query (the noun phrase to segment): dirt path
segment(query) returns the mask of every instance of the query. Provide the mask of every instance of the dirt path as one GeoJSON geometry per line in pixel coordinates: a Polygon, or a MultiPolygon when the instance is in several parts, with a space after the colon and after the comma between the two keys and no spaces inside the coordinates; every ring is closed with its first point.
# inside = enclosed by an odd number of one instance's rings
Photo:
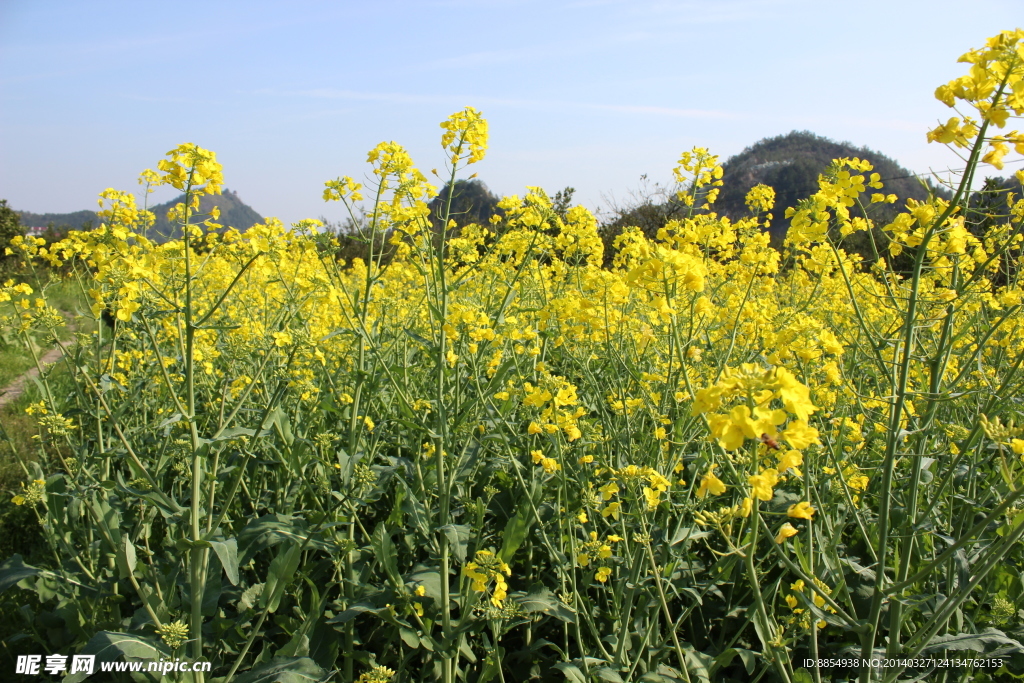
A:
{"type": "MultiPolygon", "coordinates": [[[[39,375],[38,368],[31,368],[8,385],[0,390],[0,407],[16,400],[24,392],[25,387],[29,380],[39,375]]],[[[44,366],[56,363],[62,356],[61,348],[57,347],[46,352],[40,359],[40,365],[44,366]]],[[[74,333],[74,325],[68,322],[68,330],[74,333]]]]}

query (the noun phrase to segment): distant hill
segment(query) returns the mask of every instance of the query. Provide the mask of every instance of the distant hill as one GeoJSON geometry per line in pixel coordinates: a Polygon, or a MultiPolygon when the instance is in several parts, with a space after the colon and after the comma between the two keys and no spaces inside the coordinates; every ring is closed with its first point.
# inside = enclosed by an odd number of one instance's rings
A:
{"type": "MultiPolygon", "coordinates": [[[[216,222],[227,228],[234,228],[240,231],[244,231],[256,224],[264,222],[264,218],[241,200],[236,192],[224,188],[221,195],[205,195],[200,198],[200,213],[209,213],[215,205],[220,208],[220,217],[216,222]]],[[[154,224],[146,236],[158,242],[164,242],[182,237],[180,229],[167,220],[167,213],[173,206],[184,201],[184,194],[174,199],[150,208],[156,219],[154,224]]]]}
{"type": "MultiPolygon", "coordinates": [[[[807,131],[794,131],[789,134],[763,139],[727,160],[723,165],[723,188],[713,209],[735,220],[749,213],[744,201],[747,192],[755,185],[762,184],[773,187],[777,194],[772,228],[773,236],[781,240],[789,226],[789,221],[784,218],[785,208],[791,207],[818,190],[817,177],[837,158],[858,158],[870,161],[882,180],[884,188],[878,191],[885,194],[894,193],[900,198],[896,205],[875,206],[874,220],[888,222],[904,204],[907,197],[923,201],[929,192],[912,173],[884,154],[865,147],[856,147],[847,142],[837,142],[807,131]]],[[[933,190],[943,195],[943,190],[933,190]]]]}
{"type": "MultiPolygon", "coordinates": [[[[214,205],[220,208],[220,217],[217,222],[228,228],[233,227],[243,232],[255,224],[264,222],[264,218],[243,202],[235,191],[225,189],[221,195],[209,195],[201,197],[200,208],[201,213],[208,213],[214,205]]],[[[99,225],[100,221],[96,212],[84,210],[71,213],[49,213],[39,214],[23,211],[18,212],[21,225],[26,228],[52,226],[57,231],[90,229],[99,225]]],[[[156,217],[156,221],[146,236],[158,242],[163,242],[180,237],[181,231],[167,221],[167,213],[173,206],[184,201],[184,195],[177,198],[150,208],[156,217]]]]}
{"type": "Polygon", "coordinates": [[[431,223],[438,229],[451,193],[451,217],[460,227],[472,223],[486,225],[494,213],[504,213],[496,207],[501,198],[493,194],[482,180],[474,179],[472,180],[455,180],[453,194],[451,184],[447,183],[442,187],[439,193],[429,204],[431,223]]]}
{"type": "MultiPolygon", "coordinates": [[[[780,246],[790,224],[784,215],[786,208],[792,207],[818,190],[818,176],[837,158],[858,158],[870,161],[882,180],[884,194],[895,193],[900,199],[895,205],[879,204],[871,205],[871,216],[879,227],[889,222],[904,206],[907,198],[924,200],[929,192],[912,173],[882,153],[845,142],[837,142],[807,131],[794,131],[787,134],[761,140],[723,163],[723,187],[711,210],[734,220],[749,215],[744,199],[748,191],[757,184],[770,185],[777,193],[771,228],[773,243],[780,246]]],[[[667,188],[655,185],[654,191],[640,197],[629,207],[615,210],[610,220],[603,222],[602,233],[608,245],[625,227],[638,226],[651,238],[667,221],[686,215],[689,209],[676,199],[667,188]]],[[[869,239],[864,233],[858,233],[843,242],[847,249],[868,256],[870,251],[869,239]]],[[[949,196],[944,188],[929,186],[938,196],[949,196]]]]}
{"type": "Polygon", "coordinates": [[[51,226],[60,231],[89,229],[98,225],[97,212],[86,210],[69,213],[48,213],[40,214],[24,211],[18,211],[20,224],[25,228],[38,227],[45,228],[51,226]]]}

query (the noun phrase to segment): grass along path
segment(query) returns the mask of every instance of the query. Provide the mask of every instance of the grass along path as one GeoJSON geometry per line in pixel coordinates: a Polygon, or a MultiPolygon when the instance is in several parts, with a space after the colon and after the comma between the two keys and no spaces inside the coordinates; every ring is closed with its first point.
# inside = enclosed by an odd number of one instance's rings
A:
{"type": "MultiPolygon", "coordinates": [[[[3,406],[19,398],[24,391],[26,385],[29,380],[39,375],[39,368],[32,367],[6,386],[0,389],[0,406],[3,406]]],[[[47,351],[40,359],[40,365],[44,366],[52,364],[58,361],[62,356],[62,349],[58,347],[47,351]]],[[[73,331],[73,326],[70,322],[68,326],[69,331],[73,331]]]]}

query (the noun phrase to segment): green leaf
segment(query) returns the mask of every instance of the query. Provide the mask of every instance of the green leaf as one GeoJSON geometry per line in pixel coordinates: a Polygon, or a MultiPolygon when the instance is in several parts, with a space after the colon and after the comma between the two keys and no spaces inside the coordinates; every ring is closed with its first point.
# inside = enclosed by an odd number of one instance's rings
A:
{"type": "Polygon", "coordinates": [[[975,634],[965,633],[950,635],[934,636],[923,649],[922,652],[932,652],[944,650],[969,650],[977,652],[985,652],[992,646],[1000,647],[1000,650],[1008,653],[1024,653],[1024,646],[1018,641],[1008,637],[1004,632],[993,628],[986,628],[980,633],[975,634]]]}
{"type": "Polygon", "coordinates": [[[308,635],[300,632],[296,632],[285,646],[280,649],[277,654],[280,657],[305,657],[309,655],[309,651],[310,641],[308,635]]]}
{"type": "Polygon", "coordinates": [[[275,657],[305,657],[310,655],[311,641],[310,635],[318,623],[323,619],[325,600],[321,600],[320,592],[315,582],[300,573],[309,588],[309,608],[301,626],[295,630],[289,642],[276,653],[275,657]]]}
{"type": "Polygon", "coordinates": [[[237,542],[234,537],[225,541],[215,540],[211,540],[210,544],[220,561],[226,575],[231,584],[237,586],[239,581],[237,547],[237,542]]]}
{"type": "Polygon", "coordinates": [[[271,411],[268,416],[268,422],[276,428],[281,439],[287,446],[291,446],[294,440],[290,419],[282,408],[278,406],[271,411]]]}
{"type": "Polygon", "coordinates": [[[799,668],[794,671],[793,683],[813,683],[813,677],[807,669],[803,668],[799,668]]]}
{"type": "Polygon", "coordinates": [[[678,528],[668,545],[672,546],[684,541],[689,542],[705,538],[711,535],[710,532],[704,531],[692,526],[686,526],[678,528]]]}
{"type": "Polygon", "coordinates": [[[583,672],[585,668],[589,668],[590,672],[595,675],[604,680],[617,681],[621,682],[622,679],[612,670],[606,666],[606,660],[593,657],[585,657],[582,659],[578,658],[568,662],[560,662],[553,665],[553,668],[560,670],[569,681],[587,683],[587,678],[583,672]],[[610,674],[617,676],[614,678],[606,677],[610,674]]]}
{"type": "Polygon", "coordinates": [[[415,649],[419,648],[420,644],[420,640],[416,632],[409,628],[405,627],[399,627],[399,633],[404,643],[410,648],[415,649]]]}
{"type": "Polygon", "coordinates": [[[423,345],[428,348],[432,348],[433,343],[429,341],[409,328],[406,328],[404,331],[407,336],[414,341],[423,345]]]}
{"type": "Polygon", "coordinates": [[[454,553],[454,555],[460,565],[465,563],[468,552],[468,546],[472,533],[472,529],[465,525],[458,525],[448,524],[438,528],[438,531],[442,531],[448,539],[450,546],[454,553]]]}
{"type": "Polygon", "coordinates": [[[189,538],[179,538],[175,543],[175,548],[181,551],[186,552],[193,549],[211,548],[211,543],[203,538],[195,541],[189,538]]]}
{"type": "Polygon", "coordinates": [[[601,680],[609,681],[612,683],[625,683],[618,672],[608,667],[602,667],[597,669],[593,672],[596,677],[601,680]]]}
{"type": "Polygon", "coordinates": [[[291,542],[279,549],[278,554],[272,562],[269,569],[264,589],[260,595],[260,607],[268,609],[271,613],[276,611],[285,592],[298,566],[301,555],[302,548],[301,544],[291,542]]]}
{"type": "Polygon", "coordinates": [[[477,680],[477,683],[487,683],[499,675],[500,663],[504,656],[505,652],[504,648],[497,646],[490,650],[487,654],[480,675],[477,680]]]}
{"type": "Polygon", "coordinates": [[[556,618],[568,623],[575,623],[576,615],[574,611],[555,597],[548,588],[535,584],[527,595],[520,592],[512,594],[512,599],[519,604],[522,610],[527,613],[540,612],[556,618]]]}
{"type": "Polygon", "coordinates": [[[711,681],[711,670],[714,664],[714,658],[705,653],[685,645],[684,650],[687,670],[694,673],[697,678],[702,681],[711,681]]]}
{"type": "Polygon", "coordinates": [[[421,565],[417,565],[412,573],[408,574],[406,578],[406,583],[414,583],[418,586],[422,585],[425,591],[425,595],[440,604],[442,597],[440,581],[440,572],[435,568],[431,568],[421,565]]]}
{"type": "Polygon", "coordinates": [[[244,591],[236,604],[236,608],[239,612],[254,608],[258,603],[258,599],[265,587],[264,583],[259,583],[251,586],[244,591]]]}
{"type": "Polygon", "coordinates": [[[562,672],[566,679],[575,683],[587,683],[586,678],[581,670],[574,664],[570,662],[558,662],[552,667],[562,672]]]}
{"type": "Polygon", "coordinates": [[[238,676],[234,679],[235,683],[309,683],[323,680],[327,673],[309,657],[293,657],[291,658],[275,658],[266,664],[238,676]]]}
{"type": "Polygon", "coordinates": [[[36,575],[40,573],[39,569],[24,564],[21,554],[15,554],[0,564],[0,593],[22,580],[36,575]]]}
{"type": "Polygon", "coordinates": [[[745,669],[748,674],[753,674],[758,653],[747,649],[734,647],[726,650],[717,655],[714,659],[714,667],[711,672],[713,674],[717,668],[723,668],[728,667],[736,656],[740,657],[745,669]]]}
{"type": "Polygon", "coordinates": [[[231,427],[221,431],[211,439],[211,442],[221,441],[233,439],[239,436],[256,437],[261,437],[270,434],[270,431],[266,429],[263,430],[257,435],[254,429],[239,427],[231,427]]]}
{"type": "MultiPolygon", "coordinates": [[[[133,634],[115,632],[101,631],[90,639],[79,654],[88,655],[95,655],[97,664],[94,670],[98,671],[100,662],[145,660],[158,660],[162,658],[170,658],[171,654],[163,645],[154,639],[133,634]]],[[[63,678],[63,683],[79,683],[87,678],[88,674],[84,673],[77,673],[63,678]]]]}
{"type": "MultiPolygon", "coordinates": [[[[285,542],[305,543],[308,535],[305,522],[302,518],[285,515],[269,514],[252,521],[236,535],[238,547],[243,553],[239,561],[243,566],[262,549],[285,542]]],[[[329,549],[324,542],[314,538],[308,542],[307,548],[329,549]]]]}
{"type": "Polygon", "coordinates": [[[353,619],[360,614],[368,613],[380,616],[380,613],[387,609],[379,606],[370,600],[364,600],[352,604],[344,611],[328,620],[326,623],[331,624],[344,624],[353,619]]]}
{"type": "Polygon", "coordinates": [[[507,522],[503,536],[503,543],[498,555],[499,559],[510,564],[514,555],[526,538],[534,520],[534,515],[529,498],[525,497],[516,504],[517,513],[507,522]]]}
{"type": "Polygon", "coordinates": [[[371,537],[371,543],[377,560],[385,570],[393,585],[397,587],[402,585],[401,577],[398,571],[394,545],[387,529],[386,524],[381,523],[377,526],[371,537]]]}
{"type": "Polygon", "coordinates": [[[128,486],[121,472],[116,473],[117,482],[110,482],[110,488],[116,487],[119,491],[140,499],[153,505],[157,508],[165,519],[179,516],[186,509],[179,505],[168,495],[160,491],[155,490],[149,491],[145,491],[128,486]]]}
{"type": "Polygon", "coordinates": [[[122,541],[119,545],[117,557],[117,562],[120,578],[125,579],[134,574],[134,571],[137,565],[137,561],[136,550],[127,535],[122,537],[122,541]]]}
{"type": "Polygon", "coordinates": [[[180,421],[183,417],[182,413],[175,413],[170,416],[162,421],[158,426],[157,429],[162,429],[168,426],[176,423],[180,421]]]}

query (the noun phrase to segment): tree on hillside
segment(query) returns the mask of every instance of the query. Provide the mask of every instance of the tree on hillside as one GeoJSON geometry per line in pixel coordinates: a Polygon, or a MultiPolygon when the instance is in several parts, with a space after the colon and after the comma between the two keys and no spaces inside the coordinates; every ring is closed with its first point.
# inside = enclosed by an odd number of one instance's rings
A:
{"type": "MultiPolygon", "coordinates": [[[[1012,224],[1012,205],[1019,201],[1024,193],[1024,185],[1012,176],[1008,178],[994,177],[986,177],[981,188],[970,196],[965,214],[965,225],[976,238],[984,239],[991,229],[1012,224]]],[[[1020,276],[1019,260],[1011,252],[996,261],[998,269],[987,274],[995,286],[1007,286],[1017,282],[1020,276]]]]}
{"type": "Polygon", "coordinates": [[[58,232],[65,233],[70,230],[88,231],[100,223],[96,212],[89,210],[67,213],[46,213],[40,214],[24,211],[18,211],[22,226],[51,226],[58,232]]]}
{"type": "MultiPolygon", "coordinates": [[[[237,193],[225,188],[220,195],[203,195],[200,200],[199,214],[209,214],[215,205],[220,210],[220,217],[216,222],[226,228],[234,228],[242,232],[255,225],[263,222],[264,218],[240,199],[237,193]]],[[[146,236],[158,242],[181,238],[181,228],[167,219],[168,213],[175,205],[184,201],[184,196],[179,197],[150,208],[156,220],[146,236]]],[[[197,219],[206,218],[198,215],[197,219]]]]}
{"type": "MultiPolygon", "coordinates": [[[[772,187],[776,194],[771,230],[774,246],[780,247],[790,226],[784,210],[794,207],[819,189],[818,179],[837,158],[860,158],[870,162],[883,181],[885,187],[879,192],[896,194],[900,200],[895,204],[882,203],[869,206],[869,216],[875,223],[875,243],[884,243],[880,228],[892,221],[908,198],[924,201],[930,193],[949,198],[945,189],[924,182],[890,158],[871,149],[834,141],[807,131],[794,131],[788,134],[763,139],[722,163],[723,185],[717,200],[708,210],[735,220],[750,215],[744,199],[753,186],[760,184],[772,187]]],[[[612,206],[611,217],[602,221],[601,232],[606,245],[606,259],[610,259],[613,251],[610,247],[615,237],[628,227],[638,227],[651,239],[666,222],[704,209],[694,209],[677,200],[675,192],[677,188],[648,183],[643,175],[641,188],[625,206],[612,206]]],[[[844,240],[843,247],[871,261],[875,260],[871,237],[866,233],[857,233],[844,240]]],[[[850,211],[860,216],[859,207],[850,211]]]]}
{"type": "Polygon", "coordinates": [[[923,202],[931,191],[941,196],[945,192],[940,188],[930,187],[892,159],[875,150],[829,139],[807,131],[793,131],[787,134],[761,140],[723,163],[723,187],[715,207],[716,211],[733,219],[746,215],[745,196],[754,185],[761,184],[773,187],[777,193],[772,232],[777,241],[782,242],[790,223],[784,216],[785,208],[792,207],[818,190],[818,178],[837,158],[860,158],[870,162],[885,184],[882,193],[895,193],[900,199],[896,205],[883,204],[872,207],[875,223],[888,224],[908,197],[923,202]]]}
{"type": "Polygon", "coordinates": [[[460,227],[473,223],[486,225],[492,216],[500,212],[497,206],[500,198],[493,194],[481,180],[456,180],[453,189],[451,183],[446,183],[439,193],[429,204],[431,220],[435,227],[439,227],[451,194],[451,207],[450,218],[460,227]]]}
{"type": "Polygon", "coordinates": [[[0,200],[0,260],[4,259],[5,251],[9,244],[11,239],[16,236],[24,235],[24,230],[21,225],[18,214],[12,209],[8,207],[7,200],[0,200]]]}

